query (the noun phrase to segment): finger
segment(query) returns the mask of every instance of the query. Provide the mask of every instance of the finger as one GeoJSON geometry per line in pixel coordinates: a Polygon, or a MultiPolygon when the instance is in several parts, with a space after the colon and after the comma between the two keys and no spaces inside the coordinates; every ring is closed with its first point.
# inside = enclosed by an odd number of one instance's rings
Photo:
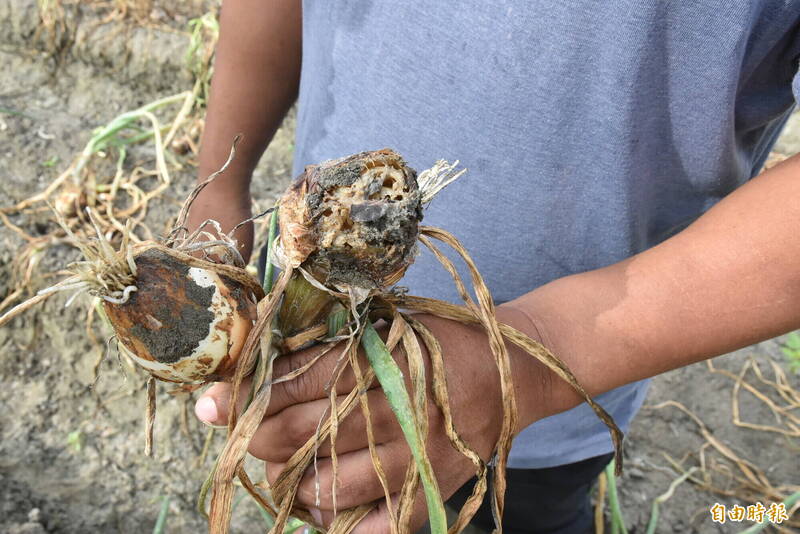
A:
{"type": "MultiPolygon", "coordinates": [[[[384,496],[384,491],[379,479],[375,472],[369,450],[362,449],[338,456],[338,469],[336,489],[336,503],[339,510],[356,506],[374,501],[384,496]]],[[[332,462],[330,457],[318,460],[316,474],[312,466],[307,470],[299,483],[296,500],[306,506],[315,506],[323,510],[333,510],[333,481],[332,462]]],[[[399,491],[405,478],[405,472],[411,459],[410,451],[404,441],[398,440],[389,443],[376,445],[376,450],[387,479],[387,484],[390,492],[399,491]]]]}
{"type": "MultiPolygon", "coordinates": [[[[326,390],[334,374],[343,362],[341,358],[346,358],[347,343],[343,342],[333,346],[321,345],[277,358],[274,364],[273,375],[274,385],[266,415],[276,414],[287,407],[296,404],[325,398],[329,395],[326,390]]],[[[230,400],[230,383],[216,383],[199,398],[195,408],[196,414],[201,421],[214,426],[227,424],[230,400]]],[[[336,393],[340,395],[349,393],[358,384],[350,366],[346,365],[335,384],[336,393]]],[[[250,379],[244,379],[237,404],[239,411],[250,390],[250,379]]],[[[358,351],[359,364],[362,370],[370,368],[362,350],[358,351]]],[[[405,358],[396,358],[404,376],[408,376],[405,358]]],[[[376,388],[380,385],[374,379],[368,388],[376,388]]]]}
{"type": "MultiPolygon", "coordinates": [[[[444,470],[437,470],[437,479],[442,498],[446,501],[460,487],[468,481],[475,473],[470,461],[444,443],[445,439],[442,434],[435,433],[429,436],[428,451],[431,462],[434,466],[443,466],[444,470]]],[[[389,514],[385,499],[378,498],[376,509],[372,510],[358,525],[353,531],[358,534],[387,534],[389,530],[389,514]]],[[[428,518],[427,506],[423,487],[420,485],[416,494],[409,520],[410,532],[414,532],[421,528],[428,518]]],[[[399,515],[399,495],[395,494],[391,496],[393,508],[399,515]]],[[[390,491],[395,491],[401,489],[403,480],[394,488],[390,482],[390,491]]]]}
{"type": "MultiPolygon", "coordinates": [[[[275,362],[273,375],[276,381],[272,393],[272,398],[266,415],[272,415],[291,405],[326,398],[328,394],[326,388],[341,362],[347,355],[343,353],[347,347],[347,343],[340,343],[320,357],[326,346],[319,346],[280,357],[275,362]],[[318,360],[306,370],[290,380],[282,381],[280,377],[285,377],[309,364],[319,356],[318,360]]],[[[350,365],[346,365],[335,385],[337,395],[347,394],[358,384],[350,365]]],[[[362,351],[359,350],[359,365],[363,372],[370,367],[362,351]]],[[[405,377],[409,375],[404,358],[395,358],[405,377]]],[[[380,384],[374,379],[368,388],[376,388],[380,384]]]]}
{"type": "Polygon", "coordinates": [[[271,486],[275,484],[277,480],[279,475],[282,473],[286,466],[286,463],[280,462],[266,462],[265,468],[267,480],[271,486]]]}
{"type": "Polygon", "coordinates": [[[321,527],[327,527],[333,519],[333,512],[323,512],[315,507],[311,507],[307,510],[312,517],[316,526],[321,527]]]}
{"type": "MultiPolygon", "coordinates": [[[[266,414],[268,416],[278,413],[288,407],[300,403],[328,398],[328,392],[324,390],[334,372],[345,345],[341,344],[313,362],[325,347],[318,347],[280,357],[276,360],[273,372],[274,382],[269,405],[266,414]],[[298,371],[304,371],[289,379],[290,375],[298,371]],[[302,369],[312,363],[311,367],[302,369]]],[[[217,382],[205,391],[195,404],[195,413],[202,422],[214,426],[227,425],[229,415],[232,384],[228,382],[217,382]]],[[[356,385],[355,377],[351,368],[347,365],[336,385],[337,394],[348,394],[356,385]]],[[[236,404],[239,413],[250,392],[251,378],[245,378],[242,383],[236,404]]],[[[375,388],[378,384],[375,380],[370,387],[375,388]]],[[[364,370],[367,365],[365,360],[361,362],[364,370]]]]}
{"type": "MultiPolygon", "coordinates": [[[[388,507],[385,499],[383,495],[374,501],[376,508],[372,510],[362,520],[353,531],[356,534],[386,534],[390,532],[388,507]]],[[[418,531],[428,519],[427,508],[423,490],[420,486],[415,497],[410,518],[410,532],[418,531]]],[[[313,517],[326,528],[330,526],[335,517],[332,509],[320,509],[313,506],[308,506],[309,510],[314,509],[313,517]]],[[[270,484],[274,484],[280,474],[287,465],[283,463],[267,463],[266,470],[267,478],[270,484]]],[[[394,509],[398,514],[400,491],[394,491],[390,495],[394,509]]],[[[339,514],[347,507],[341,506],[337,500],[339,514]]],[[[320,499],[322,499],[322,482],[320,482],[320,499]]],[[[454,489],[444,494],[448,496],[454,489]]],[[[314,468],[309,468],[310,472],[314,468]]]]}
{"type": "MultiPolygon", "coordinates": [[[[391,533],[390,518],[387,504],[385,499],[382,499],[377,502],[377,506],[366,515],[356,526],[351,534],[387,534],[391,533]]],[[[427,511],[423,491],[419,490],[416,494],[410,519],[409,532],[417,532],[423,525],[427,518],[427,511]]],[[[400,497],[400,493],[398,492],[391,495],[393,506],[397,509],[400,497]]]]}
{"type": "MultiPolygon", "coordinates": [[[[331,412],[331,405],[329,399],[325,398],[288,407],[274,415],[265,418],[257,430],[248,450],[253,456],[271,462],[285,462],[310,439],[314,438],[322,418],[327,420],[331,412]]],[[[382,390],[374,389],[365,393],[370,410],[372,429],[376,443],[385,443],[401,437],[402,432],[382,390]]],[[[336,453],[343,454],[368,447],[366,421],[360,409],[356,407],[347,417],[339,421],[336,443],[336,453]]],[[[329,457],[331,452],[330,440],[326,439],[320,446],[317,457],[329,457]]],[[[336,398],[337,406],[345,401],[346,396],[340,396],[336,398]]]]}
{"type": "MultiPolygon", "coordinates": [[[[204,423],[213,426],[223,426],[228,424],[230,409],[231,392],[233,388],[231,383],[225,382],[220,382],[212,384],[195,403],[195,415],[204,423]]],[[[242,381],[236,403],[237,413],[241,413],[244,403],[249,395],[251,387],[251,379],[247,378],[242,381]]]]}

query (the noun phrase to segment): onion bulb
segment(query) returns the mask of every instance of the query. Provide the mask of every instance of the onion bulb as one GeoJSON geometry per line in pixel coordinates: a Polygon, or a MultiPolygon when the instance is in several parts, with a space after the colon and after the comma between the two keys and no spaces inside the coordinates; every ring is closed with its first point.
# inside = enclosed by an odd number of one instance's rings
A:
{"type": "Polygon", "coordinates": [[[137,288],[123,304],[104,301],[104,309],[122,346],[133,360],[156,377],[166,381],[182,383],[197,383],[223,378],[234,370],[241,350],[256,316],[255,302],[241,283],[213,270],[190,266],[159,248],[151,248],[133,257],[137,273],[134,282],[137,288]]]}
{"type": "Polygon", "coordinates": [[[208,220],[191,234],[185,227],[186,211],[198,192],[213,176],[197,187],[186,201],[174,229],[164,241],[148,241],[132,245],[132,225],[130,221],[123,231],[120,249],[115,250],[106,234],[101,231],[92,211],[86,207],[85,212],[95,231],[93,238],[76,235],[70,228],[61,212],[54,210],[59,223],[72,242],[83,254],[83,259],[67,266],[71,276],[52,286],[42,290],[34,297],[10,310],[0,318],[0,325],[56,292],[73,291],[73,296],[67,302],[67,306],[80,294],[86,292],[98,298],[119,343],[120,349],[155,378],[182,384],[198,384],[230,377],[237,366],[240,354],[257,315],[256,303],[263,295],[262,288],[245,269],[234,238],[224,233],[216,222],[208,220]],[[204,229],[209,225],[213,227],[215,234],[204,229]]]}
{"type": "Polygon", "coordinates": [[[302,266],[323,285],[345,291],[349,289],[371,290],[384,288],[398,281],[412,262],[417,250],[416,244],[422,213],[422,194],[418,186],[415,171],[406,165],[402,158],[391,150],[366,152],[308,167],[284,195],[280,203],[281,242],[282,252],[289,264],[294,267],[302,266]]]}

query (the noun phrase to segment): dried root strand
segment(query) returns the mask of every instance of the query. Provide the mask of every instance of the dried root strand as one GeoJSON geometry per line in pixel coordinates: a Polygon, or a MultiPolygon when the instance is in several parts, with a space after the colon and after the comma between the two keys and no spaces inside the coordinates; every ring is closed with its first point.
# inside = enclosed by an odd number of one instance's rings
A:
{"type": "MultiPolygon", "coordinates": [[[[237,423],[235,413],[231,411],[230,418],[229,435],[225,447],[219,457],[213,477],[210,523],[211,534],[228,532],[232,510],[234,489],[233,481],[242,462],[251,439],[264,416],[271,397],[272,358],[269,354],[264,356],[268,361],[264,383],[257,389],[252,402],[237,423]]],[[[280,279],[268,297],[258,303],[258,319],[250,332],[240,355],[241,361],[233,378],[232,399],[238,398],[238,392],[246,371],[254,361],[256,352],[260,347],[260,339],[265,328],[270,325],[284,288],[291,274],[291,269],[283,272],[280,279]]],[[[230,406],[236,406],[233,400],[230,406]]]]}
{"type": "MultiPolygon", "coordinates": [[[[319,438],[313,436],[287,461],[286,466],[272,485],[272,494],[275,501],[285,514],[276,520],[276,528],[281,518],[284,523],[291,510],[300,480],[307,468],[311,465],[317,444],[329,438],[331,426],[330,418],[323,423],[319,433],[319,438]]],[[[357,405],[360,389],[356,386],[348,394],[343,401],[339,402],[336,409],[340,420],[348,416],[357,405]]],[[[364,381],[367,386],[371,385],[374,379],[374,372],[370,369],[366,369],[364,375],[364,381]]],[[[337,515],[337,519],[351,512],[345,511],[337,515]]],[[[282,531],[274,528],[274,532],[278,533],[282,531]]]]}
{"type": "Polygon", "coordinates": [[[242,140],[242,135],[238,134],[234,138],[229,155],[226,161],[220,169],[213,173],[205,180],[197,185],[192,191],[182,206],[180,211],[174,228],[167,237],[166,242],[168,246],[172,244],[177,240],[181,233],[188,233],[185,226],[189,210],[197,197],[207,185],[211,183],[221,174],[225,172],[235,158],[237,145],[242,140]]]}
{"type": "MultiPolygon", "coordinates": [[[[504,336],[544,364],[559,377],[572,386],[595,412],[598,417],[608,426],[615,449],[615,467],[617,476],[622,473],[622,445],[623,435],[609,414],[598,404],[593,400],[579,383],[568,367],[541,344],[531,339],[512,328],[505,325],[500,325],[504,336]]],[[[425,237],[421,235],[421,241],[432,250],[439,260],[452,276],[461,295],[475,316],[475,308],[467,302],[468,295],[465,287],[453,264],[425,237]]],[[[454,248],[464,250],[453,236],[439,229],[428,227],[423,227],[422,232],[445,242],[454,248]]],[[[448,307],[447,303],[422,298],[434,304],[438,303],[448,307]]],[[[473,264],[470,268],[471,273],[478,273],[473,264]]],[[[411,299],[420,299],[415,296],[411,299]]],[[[478,318],[474,316],[473,321],[478,318]]]]}
{"type": "Polygon", "coordinates": [[[271,208],[265,210],[238,223],[228,232],[227,237],[232,239],[236,231],[247,224],[255,221],[265,216],[274,212],[278,208],[277,204],[271,208]]]}
{"type": "Polygon", "coordinates": [[[280,377],[276,378],[272,381],[273,385],[293,380],[307,371],[324,356],[337,346],[337,342],[332,342],[325,345],[322,350],[315,355],[312,359],[300,367],[280,377]]]}
{"type": "Polygon", "coordinates": [[[153,455],[153,444],[154,426],[156,410],[156,379],[152,376],[147,379],[147,402],[145,420],[145,445],[144,452],[145,456],[152,457],[153,455]]]}
{"type": "MultiPolygon", "coordinates": [[[[135,268],[129,256],[113,254],[110,244],[123,241],[122,252],[130,247],[130,242],[141,242],[132,229],[139,229],[151,239],[153,235],[143,221],[146,214],[149,201],[159,196],[170,184],[170,172],[167,162],[165,150],[179,129],[183,128],[197,98],[196,91],[187,91],[156,100],[137,109],[123,113],[96,130],[81,152],[77,154],[68,167],[41,192],[12,206],[0,209],[0,221],[28,242],[20,256],[27,255],[29,250],[39,251],[65,241],[62,236],[66,234],[69,242],[87,256],[86,260],[73,265],[73,272],[80,274],[89,284],[79,290],[88,290],[114,303],[124,303],[136,286],[126,282],[129,270],[135,277],[135,268]],[[33,213],[42,209],[36,205],[47,203],[61,227],[40,238],[34,238],[13,223],[6,215],[33,213]],[[124,165],[129,147],[152,139],[154,147],[154,169],[147,170],[137,166],[129,173],[125,172],[124,165]],[[92,163],[105,158],[105,153],[110,147],[117,151],[115,174],[103,172],[110,179],[98,180],[101,173],[92,163]],[[181,110],[163,127],[154,111],[181,102],[181,110]],[[155,177],[158,183],[145,192],[137,183],[140,179],[155,177]],[[128,268],[123,268],[116,264],[119,259],[127,260],[128,268]],[[79,236],[97,234],[97,240],[93,241],[79,236]],[[162,131],[169,127],[169,135],[162,139],[162,131]],[[143,129],[137,126],[140,121],[147,123],[143,129]]],[[[13,298],[1,304],[7,305],[24,293],[29,286],[28,279],[13,292],[13,298]]]]}
{"type": "MultiPolygon", "coordinates": [[[[333,425],[333,418],[340,420],[348,416],[355,407],[362,390],[356,385],[343,401],[334,406],[335,416],[331,415],[323,421],[315,436],[311,437],[289,460],[272,487],[273,497],[280,507],[281,513],[272,532],[279,533],[279,520],[285,522],[291,512],[297,515],[297,509],[293,508],[294,500],[299,483],[305,471],[313,462],[319,444],[330,438],[333,425]]],[[[374,379],[374,373],[370,367],[363,375],[364,389],[369,388],[374,379]]],[[[342,516],[347,517],[354,512],[350,509],[337,514],[337,519],[342,516]]],[[[349,347],[345,347],[345,355],[349,347]]]]}
{"type": "Polygon", "coordinates": [[[39,294],[15,306],[9,310],[0,317],[0,326],[4,326],[15,317],[21,314],[27,310],[49,298],[55,292],[49,292],[51,293],[39,294]]]}
{"type": "Polygon", "coordinates": [[[326,534],[346,534],[352,531],[358,523],[372,511],[376,506],[372,504],[367,504],[342,512],[335,517],[326,534]]]}
{"type": "Polygon", "coordinates": [[[402,344],[409,368],[409,376],[413,390],[413,408],[422,439],[425,440],[427,436],[428,426],[427,399],[427,392],[424,360],[419,342],[412,329],[402,314],[396,312],[392,324],[398,323],[402,329],[402,344]]]}
{"type": "MultiPolygon", "coordinates": [[[[609,414],[595,401],[589,395],[565,365],[544,346],[510,326],[501,323],[499,327],[503,337],[522,349],[539,361],[560,378],[569,384],[593,410],[608,428],[615,448],[615,456],[617,475],[621,469],[622,446],[623,434],[609,414]]],[[[407,295],[385,295],[388,302],[404,309],[426,313],[440,317],[469,324],[479,324],[479,318],[468,308],[429,298],[407,295]]]]}
{"type": "Polygon", "coordinates": [[[501,531],[506,485],[505,475],[508,457],[510,451],[517,419],[517,414],[509,356],[496,319],[494,304],[490,293],[470,256],[457,239],[446,231],[431,227],[421,227],[422,234],[435,238],[447,244],[456,251],[468,266],[477,299],[477,305],[467,294],[463,284],[452,266],[452,262],[443,263],[453,277],[464,302],[474,313],[475,317],[486,331],[493,356],[500,375],[501,393],[503,401],[503,418],[500,435],[497,443],[492,507],[497,531],[501,531]]]}
{"type": "MultiPolygon", "coordinates": [[[[477,481],[470,496],[460,510],[457,520],[449,529],[449,534],[458,534],[464,529],[474,516],[482,503],[487,487],[487,467],[476,451],[469,446],[459,434],[455,427],[450,406],[443,355],[441,346],[431,331],[422,323],[410,316],[404,316],[405,320],[422,340],[430,359],[432,374],[432,389],[434,401],[443,414],[446,434],[452,446],[471,461],[475,465],[477,481]]],[[[401,518],[407,521],[409,517],[401,518]]]]}
{"type": "Polygon", "coordinates": [[[258,490],[258,488],[252,482],[243,466],[240,466],[237,470],[237,478],[241,481],[242,485],[250,495],[258,504],[263,509],[274,517],[278,514],[272,505],[258,490]]]}
{"type": "MultiPolygon", "coordinates": [[[[336,443],[340,421],[338,416],[337,403],[337,384],[341,377],[348,361],[352,361],[357,355],[358,342],[354,343],[353,339],[349,339],[345,346],[334,370],[332,378],[326,386],[328,392],[330,407],[330,413],[329,417],[330,427],[329,437],[331,448],[332,476],[332,500],[334,515],[338,512],[337,494],[338,474],[338,456],[336,452],[336,443]]],[[[316,434],[317,438],[315,447],[319,447],[319,431],[322,424],[322,419],[318,425],[316,434]]],[[[315,450],[314,461],[315,474],[317,471],[317,455],[315,450]]],[[[363,411],[365,408],[366,398],[362,394],[361,399],[363,411]]],[[[367,418],[368,434],[372,433],[371,423],[367,418]]],[[[319,484],[317,480],[317,507],[319,504],[319,484]]],[[[360,372],[356,376],[359,381],[362,377],[360,372]]],[[[370,445],[374,450],[374,440],[370,445]]],[[[372,457],[374,461],[378,457],[372,457]]]]}
{"type": "MultiPolygon", "coordinates": [[[[134,284],[136,268],[132,258],[133,253],[128,240],[124,239],[119,251],[115,251],[99,227],[92,212],[87,208],[86,212],[96,232],[96,239],[80,238],[71,231],[62,217],[56,212],[58,221],[73,245],[80,249],[86,259],[69,265],[71,276],[47,288],[41,290],[33,297],[14,307],[0,317],[0,326],[5,324],[13,318],[58,292],[69,291],[75,292],[67,301],[66,306],[70,305],[78,295],[85,291],[115,303],[124,303],[136,288],[134,284]]],[[[30,280],[30,270],[25,279],[30,280]]]]}
{"type": "Polygon", "coordinates": [[[166,240],[170,248],[189,254],[202,251],[206,259],[212,255],[220,256],[221,260],[214,263],[221,263],[241,268],[245,268],[245,263],[237,247],[237,242],[233,237],[232,233],[224,234],[219,223],[212,219],[207,219],[195,229],[192,233],[181,239],[175,239],[176,233],[189,231],[185,226],[180,226],[174,229],[166,240]],[[206,230],[209,226],[213,228],[213,233],[206,230]]]}
{"type": "Polygon", "coordinates": [[[707,360],[707,367],[711,372],[725,376],[734,381],[731,399],[732,420],[735,425],[743,428],[780,434],[789,437],[800,437],[800,416],[795,415],[791,412],[800,408],[800,393],[791,388],[784,372],[774,361],[770,360],[776,380],[769,380],[764,377],[758,363],[751,356],[742,367],[738,375],[715,366],[712,360],[707,360]],[[764,404],[772,413],[775,418],[776,425],[769,425],[746,422],[741,419],[739,397],[742,389],[746,390],[764,404]],[[745,380],[745,376],[751,368],[758,381],[770,388],[786,402],[786,406],[781,406],[759,390],[756,386],[745,380]]]}
{"type": "Polygon", "coordinates": [[[415,498],[419,489],[420,477],[415,465],[409,463],[398,501],[398,523],[401,534],[410,534],[411,518],[415,498]]]}
{"type": "MultiPolygon", "coordinates": [[[[687,470],[683,466],[683,460],[676,460],[666,453],[662,453],[677,472],[701,489],[712,493],[753,503],[765,500],[777,502],[791,502],[792,496],[800,494],[800,485],[788,485],[774,486],[769,480],[765,472],[751,462],[742,458],[713,434],[712,430],[693,412],[684,405],[676,401],[666,401],[657,405],[644,407],[646,409],[657,410],[667,408],[674,408],[680,410],[697,425],[700,434],[706,442],[699,448],[699,467],[693,467],[687,470]],[[714,472],[722,474],[726,481],[721,485],[713,480],[714,472]],[[707,457],[709,448],[722,457],[722,461],[707,457]],[[699,470],[700,475],[693,474],[699,470]]],[[[800,520],[795,519],[796,513],[800,508],[800,502],[796,501],[792,504],[787,504],[789,520],[783,523],[781,527],[800,527],[800,520]]],[[[684,458],[696,453],[688,453],[684,458]]]]}
{"type": "MultiPolygon", "coordinates": [[[[131,292],[135,290],[134,282],[136,274],[136,268],[133,258],[133,252],[129,239],[123,239],[119,251],[115,251],[108,239],[102,231],[94,213],[90,208],[86,208],[85,212],[95,232],[95,239],[87,239],[79,237],[70,230],[66,222],[59,213],[55,212],[59,224],[70,239],[72,244],[80,250],[85,259],[74,263],[68,269],[74,273],[91,293],[102,298],[124,303],[131,292]]],[[[128,226],[126,234],[131,233],[128,226]]],[[[42,291],[50,291],[52,287],[42,291]]]]}
{"type": "Polygon", "coordinates": [[[376,445],[369,406],[367,398],[367,387],[358,360],[357,344],[349,352],[349,360],[354,373],[359,391],[359,400],[363,416],[366,422],[366,427],[368,442],[368,446],[374,470],[378,478],[383,489],[389,516],[390,532],[393,534],[398,534],[399,528],[397,521],[397,515],[392,502],[391,493],[388,484],[388,480],[377,452],[376,445]]]}
{"type": "MultiPolygon", "coordinates": [[[[409,369],[409,377],[413,391],[413,409],[421,439],[425,441],[427,437],[428,427],[427,398],[427,387],[425,375],[425,366],[420,345],[413,329],[402,314],[395,312],[392,322],[392,331],[396,328],[401,331],[403,348],[406,356],[409,369]]],[[[419,474],[414,465],[410,465],[405,477],[398,502],[398,530],[403,533],[409,531],[411,516],[419,487],[420,479],[419,474]]],[[[434,388],[436,378],[434,375],[434,388]]]]}
{"type": "Polygon", "coordinates": [[[229,437],[217,463],[213,478],[210,518],[210,533],[225,533],[229,531],[229,524],[233,506],[233,497],[235,489],[233,480],[237,477],[252,435],[266,412],[271,392],[271,387],[267,381],[257,392],[250,406],[241,418],[239,424],[229,437]]]}

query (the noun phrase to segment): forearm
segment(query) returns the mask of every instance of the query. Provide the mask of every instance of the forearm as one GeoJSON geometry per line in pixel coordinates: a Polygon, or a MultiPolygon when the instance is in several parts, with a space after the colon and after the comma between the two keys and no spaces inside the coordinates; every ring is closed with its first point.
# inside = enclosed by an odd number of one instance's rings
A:
{"type": "MultiPolygon", "coordinates": [[[[223,218],[218,205],[233,205],[240,211],[249,211],[249,190],[251,174],[259,159],[297,95],[301,60],[301,8],[299,0],[277,1],[229,0],[223,3],[220,19],[220,37],[218,42],[205,126],[201,143],[198,178],[202,180],[221,167],[228,156],[232,141],[237,134],[243,134],[243,138],[237,148],[236,157],[224,175],[210,185],[196,201],[191,222],[199,225],[198,214],[214,213],[223,218]]],[[[226,231],[239,220],[219,220],[226,231]]]]}
{"type": "MultiPolygon", "coordinates": [[[[684,231],[656,247],[609,267],[556,280],[510,303],[527,314],[538,327],[546,345],[565,361],[591,394],[598,394],[619,386],[734,350],[800,327],[800,242],[795,238],[800,221],[800,161],[797,157],[759,176],[724,199],[684,231]]],[[[531,420],[567,409],[580,402],[566,387],[554,385],[554,392],[531,420]]],[[[520,372],[537,372],[525,363],[520,372]]]]}

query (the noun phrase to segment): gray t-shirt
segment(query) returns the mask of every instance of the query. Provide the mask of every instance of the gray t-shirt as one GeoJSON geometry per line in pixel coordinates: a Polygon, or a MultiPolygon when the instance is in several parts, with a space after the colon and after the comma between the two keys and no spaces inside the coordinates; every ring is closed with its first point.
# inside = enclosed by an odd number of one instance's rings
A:
{"type": "MultiPolygon", "coordinates": [[[[800,0],[584,0],[564,1],[480,0],[446,1],[306,0],[303,7],[303,59],[294,171],[299,175],[304,165],[361,151],[391,146],[419,171],[441,158],[459,159],[470,172],[442,193],[426,211],[425,223],[450,230],[465,243],[498,302],[510,300],[556,278],[605,266],[647,249],[685,227],[713,204],[756,174],[793,105],[792,84],[800,51],[800,0]]],[[[509,465],[516,467],[547,467],[583,459],[612,450],[606,429],[585,405],[531,425],[516,439],[509,465]]],[[[459,301],[450,277],[428,253],[423,253],[402,282],[415,294],[459,301]]],[[[646,382],[638,382],[604,394],[599,399],[625,429],[644,398],[646,382]]]]}

